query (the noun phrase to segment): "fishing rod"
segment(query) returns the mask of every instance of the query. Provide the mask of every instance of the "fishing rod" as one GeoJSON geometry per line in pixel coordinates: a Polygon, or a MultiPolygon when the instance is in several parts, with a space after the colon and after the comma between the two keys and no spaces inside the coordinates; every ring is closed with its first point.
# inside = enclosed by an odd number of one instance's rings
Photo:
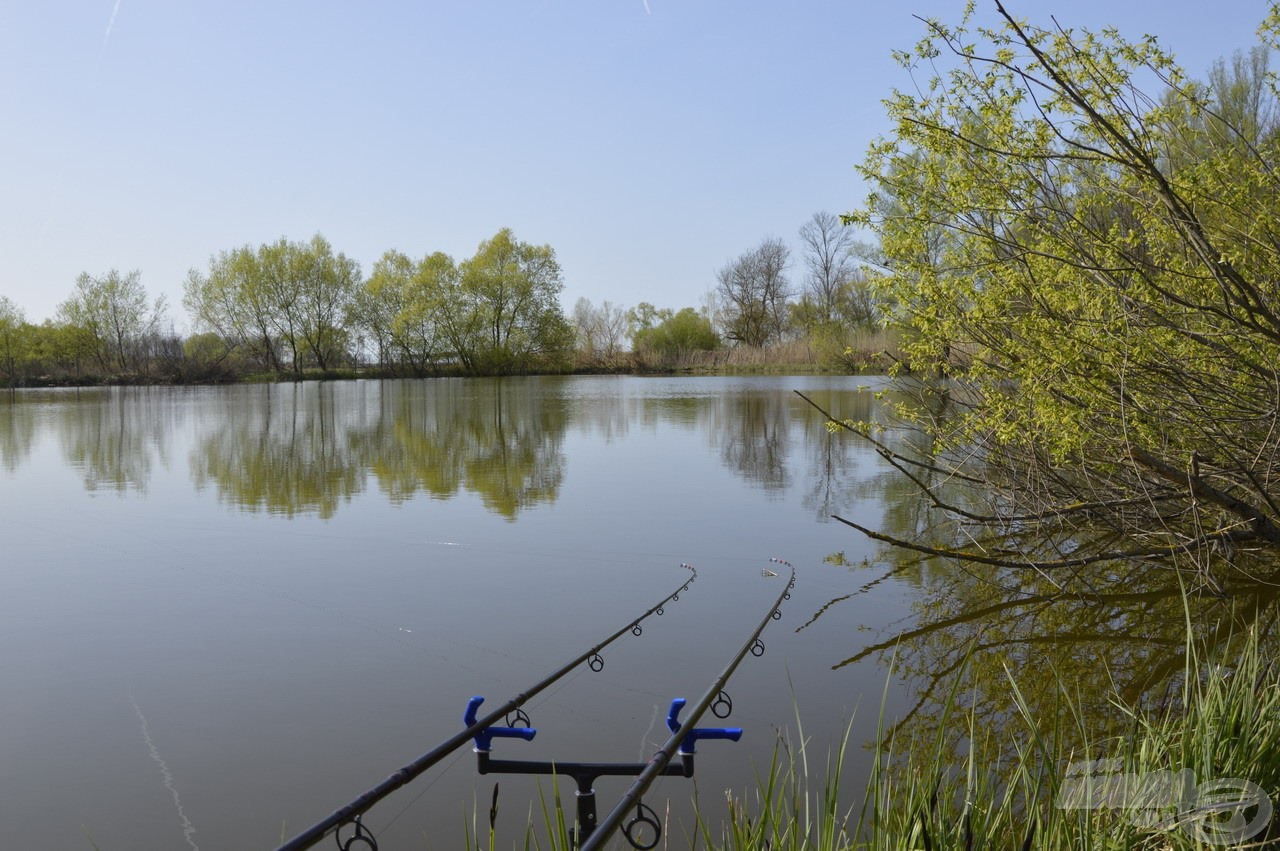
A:
{"type": "Polygon", "coordinates": [[[632,805],[636,806],[640,815],[644,815],[640,799],[657,777],[663,774],[677,750],[687,759],[693,754],[698,731],[694,727],[708,708],[719,702],[723,687],[746,655],[762,656],[766,649],[759,636],[771,621],[781,618],[780,605],[788,598],[795,583],[795,567],[782,559],[770,560],[791,569],[787,584],[773,606],[733,659],[694,706],[685,721],[676,725],[671,724],[678,712],[674,704],[667,723],[672,733],[660,750],[656,752],[611,812],[601,821],[593,834],[580,846],[579,851],[593,851],[600,848],[618,827],[632,805]]]}
{"type": "Polygon", "coordinates": [[[628,631],[637,636],[642,633],[641,623],[654,614],[663,615],[665,604],[678,601],[680,592],[687,590],[697,577],[697,572],[693,565],[682,563],[681,567],[691,571],[689,579],[637,618],[530,687],[507,701],[482,718],[476,720],[473,712],[466,728],[395,772],[385,780],[280,846],[276,851],[298,851],[312,847],[332,830],[352,824],[355,834],[345,842],[338,840],[341,848],[377,848],[377,844],[361,822],[362,815],[392,792],[406,785],[471,739],[476,738],[513,711],[518,711],[516,723],[525,723],[525,727],[494,728],[494,734],[532,739],[532,731],[520,707],[584,662],[596,673],[605,667],[600,652],[628,631]]]}
{"type": "MultiPolygon", "coordinates": [[[[732,701],[722,689],[748,653],[759,657],[766,651],[760,635],[769,623],[781,617],[780,607],[795,585],[795,569],[789,562],[774,558],[770,562],[790,568],[789,580],[776,601],[733,659],[721,672],[684,721],[679,717],[687,702],[684,698],[673,699],[667,720],[671,735],[659,751],[646,763],[597,763],[562,761],[530,761],[496,760],[491,757],[492,739],[498,737],[515,737],[532,740],[537,731],[530,727],[486,728],[474,737],[478,773],[538,774],[573,778],[577,784],[577,825],[570,835],[573,845],[581,851],[599,848],[621,824],[628,811],[635,807],[637,813],[623,829],[625,837],[633,847],[642,851],[656,847],[662,828],[654,812],[640,801],[642,796],[658,776],[693,776],[697,741],[712,739],[740,740],[742,728],[699,728],[695,726],[709,707],[717,718],[726,718],[732,712],[732,701]],[[636,780],[604,820],[597,823],[594,782],[600,776],[632,776],[636,780]],[[641,829],[652,831],[652,838],[639,838],[641,829]],[[681,760],[675,764],[671,760],[678,750],[681,760]]],[[[463,718],[469,729],[475,726],[475,715],[483,697],[473,697],[463,718]]],[[[767,576],[777,576],[774,571],[762,571],[767,576]]]]}

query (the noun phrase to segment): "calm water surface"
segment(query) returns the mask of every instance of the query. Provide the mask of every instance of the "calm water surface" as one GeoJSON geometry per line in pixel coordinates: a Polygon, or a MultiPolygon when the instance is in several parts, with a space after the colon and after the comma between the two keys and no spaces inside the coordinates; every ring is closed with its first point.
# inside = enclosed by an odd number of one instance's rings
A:
{"type": "MultiPolygon", "coordinates": [[[[894,577],[859,595],[867,575],[823,561],[836,550],[855,563],[874,547],[828,517],[835,511],[877,528],[912,509],[909,491],[885,490],[885,467],[867,446],[825,433],[819,417],[791,392],[802,389],[843,417],[876,417],[866,378],[607,378],[334,382],[298,385],[20,392],[0,399],[0,646],[5,698],[0,733],[0,817],[6,848],[249,849],[274,847],[456,731],[471,694],[502,702],[634,618],[684,580],[681,561],[695,564],[700,580],[637,638],[629,635],[608,650],[603,673],[576,672],[532,703],[536,742],[498,741],[497,757],[572,760],[644,760],[666,736],[662,721],[672,697],[697,698],[768,610],[783,581],[761,576],[773,555],[797,565],[796,592],[764,635],[766,654],[746,661],[730,684],[743,741],[700,746],[696,789],[718,818],[724,789],[745,790],[768,761],[778,729],[793,729],[797,704],[819,757],[855,710],[854,741],[871,739],[887,676],[882,656],[841,664],[908,615],[917,587],[894,577]]],[[[461,847],[464,824],[478,808],[483,830],[495,779],[500,781],[499,847],[511,847],[538,796],[534,780],[478,776],[466,749],[374,809],[367,818],[384,849],[461,847]]],[[[647,799],[652,807],[682,815],[695,783],[669,777],[647,799]]],[[[851,788],[860,788],[869,756],[854,748],[848,768],[851,788]]],[[[627,785],[608,778],[596,784],[604,812],[627,785]]],[[[683,847],[683,828],[673,823],[672,847],[683,847]]]]}

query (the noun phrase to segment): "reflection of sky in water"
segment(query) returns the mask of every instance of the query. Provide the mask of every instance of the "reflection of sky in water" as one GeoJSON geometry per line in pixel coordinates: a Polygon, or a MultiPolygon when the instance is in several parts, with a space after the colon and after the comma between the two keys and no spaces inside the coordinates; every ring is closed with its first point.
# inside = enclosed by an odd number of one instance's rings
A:
{"type": "MultiPolygon", "coordinates": [[[[875,662],[834,675],[829,667],[864,645],[856,627],[904,615],[907,598],[894,593],[854,601],[800,634],[792,631],[826,602],[859,586],[863,577],[821,562],[833,550],[870,554],[871,548],[806,505],[827,441],[818,421],[790,391],[856,387],[854,379],[535,379],[504,381],[376,382],[20,394],[0,403],[0,524],[5,540],[0,617],[8,700],[0,741],[6,772],[24,782],[0,802],[0,817],[15,842],[59,848],[83,843],[82,823],[100,847],[167,848],[183,844],[182,824],[151,749],[162,756],[200,848],[266,847],[325,814],[455,731],[468,696],[503,700],[631,619],[681,581],[679,562],[697,563],[702,579],[650,629],[609,649],[605,672],[574,674],[533,708],[540,739],[508,757],[630,760],[674,696],[697,697],[737,648],[777,591],[759,571],[776,554],[801,567],[796,594],[764,636],[770,652],[746,662],[733,680],[734,720],[749,731],[741,744],[712,743],[700,749],[699,782],[706,789],[745,788],[773,748],[772,727],[793,719],[789,674],[809,732],[824,740],[862,698],[858,737],[869,738],[885,674],[875,662]],[[755,460],[750,444],[765,435],[774,440],[763,469],[755,460]]],[[[430,825],[433,847],[456,847],[474,798],[487,802],[494,778],[478,778],[466,752],[455,765],[431,774],[369,816],[381,840],[412,847],[430,825]],[[387,822],[431,783],[430,791],[388,830],[387,822]]],[[[513,839],[537,788],[503,777],[500,829],[513,839]]],[[[688,781],[665,780],[651,797],[684,808],[693,791],[688,781]]],[[[855,492],[856,475],[838,486],[869,524],[881,509],[855,492]]],[[[861,470],[873,457],[848,441],[839,447],[841,470],[861,470]]],[[[622,791],[602,780],[601,799],[622,791]]]]}

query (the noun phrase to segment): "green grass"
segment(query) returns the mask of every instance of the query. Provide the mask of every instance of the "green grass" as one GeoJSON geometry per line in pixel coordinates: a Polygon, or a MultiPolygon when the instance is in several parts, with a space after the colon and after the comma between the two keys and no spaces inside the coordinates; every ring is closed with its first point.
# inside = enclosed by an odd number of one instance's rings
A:
{"type": "Polygon", "coordinates": [[[1280,675],[1260,651],[1257,635],[1249,635],[1228,655],[1200,661],[1193,652],[1183,677],[1184,697],[1158,712],[1141,712],[1113,699],[1131,732],[1095,740],[1068,687],[1060,683],[1062,713],[1055,719],[1034,719],[1012,673],[1006,672],[1015,720],[1003,730],[981,731],[973,717],[957,711],[956,693],[950,696],[932,741],[896,742],[882,734],[874,752],[874,772],[857,815],[842,810],[838,766],[847,753],[847,732],[819,790],[814,787],[802,748],[797,761],[786,750],[757,788],[751,806],[738,802],[717,840],[704,828],[705,846],[713,851],[761,848],[818,851],[912,849],[1196,849],[1230,847],[1275,847],[1280,836],[1276,818],[1258,834],[1245,828],[1259,808],[1238,810],[1237,781],[1247,781],[1280,805],[1280,675]],[[946,741],[961,730],[971,744],[960,764],[948,762],[946,741]],[[1175,789],[1186,797],[1176,806],[1175,789]],[[1248,832],[1250,843],[1236,844],[1248,832]]]}

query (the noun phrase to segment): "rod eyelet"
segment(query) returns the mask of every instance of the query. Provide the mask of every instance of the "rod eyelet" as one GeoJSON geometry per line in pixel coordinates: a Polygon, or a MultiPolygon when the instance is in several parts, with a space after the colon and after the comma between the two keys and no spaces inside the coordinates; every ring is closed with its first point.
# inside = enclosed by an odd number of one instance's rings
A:
{"type": "Polygon", "coordinates": [[[642,802],[638,802],[635,815],[627,824],[622,827],[622,831],[629,844],[638,851],[648,851],[656,847],[662,835],[661,826],[654,811],[642,802]],[[647,828],[653,831],[653,838],[647,841],[639,831],[643,828],[647,828]]]}

